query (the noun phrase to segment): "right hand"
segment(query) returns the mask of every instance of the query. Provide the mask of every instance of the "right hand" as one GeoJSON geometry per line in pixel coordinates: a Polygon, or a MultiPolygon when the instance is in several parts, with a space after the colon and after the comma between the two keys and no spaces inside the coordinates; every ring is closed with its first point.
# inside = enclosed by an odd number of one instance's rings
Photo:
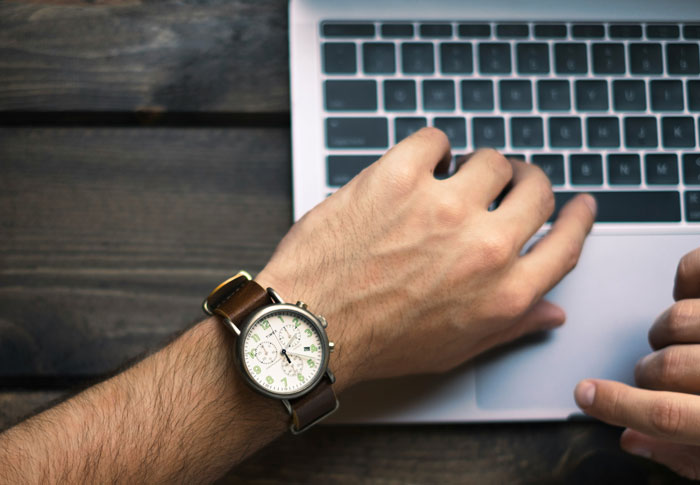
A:
{"type": "Polygon", "coordinates": [[[560,326],[566,318],[563,310],[541,298],[575,266],[594,219],[596,201],[589,195],[578,196],[563,207],[551,231],[523,256],[522,248],[554,211],[554,200],[549,179],[537,166],[508,160],[494,150],[479,150],[448,179],[438,181],[433,174],[435,166],[451,157],[447,137],[437,129],[427,128],[413,134],[308,213],[284,237],[266,268],[256,278],[261,285],[274,287],[287,301],[306,300],[311,310],[325,315],[329,323],[328,332],[337,349],[331,362],[341,389],[357,381],[410,374],[446,371],[488,349],[527,333],[560,326]],[[489,206],[510,183],[510,190],[496,210],[488,211],[489,206]]]}

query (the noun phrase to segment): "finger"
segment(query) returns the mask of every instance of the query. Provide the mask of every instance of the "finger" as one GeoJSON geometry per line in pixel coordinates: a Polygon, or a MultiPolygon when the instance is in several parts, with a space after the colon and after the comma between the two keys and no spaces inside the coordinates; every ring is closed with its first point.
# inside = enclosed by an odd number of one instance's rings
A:
{"type": "Polygon", "coordinates": [[[390,149],[381,159],[381,165],[396,171],[408,170],[417,174],[424,173],[432,174],[437,167],[451,161],[450,146],[447,136],[441,131],[432,127],[425,127],[412,134],[390,149]]]}
{"type": "Polygon", "coordinates": [[[688,299],[678,301],[660,315],[653,324],[649,332],[649,342],[653,349],[657,350],[672,344],[693,343],[700,343],[700,299],[688,299]]]}
{"type": "Polygon", "coordinates": [[[504,227],[510,228],[515,231],[516,240],[519,246],[524,245],[532,236],[547,220],[553,213],[555,206],[554,197],[549,179],[539,167],[511,159],[513,170],[512,186],[498,207],[494,212],[494,216],[502,221],[504,227]]]}
{"type": "Polygon", "coordinates": [[[631,429],[626,429],[622,434],[620,440],[621,448],[629,453],[649,459],[666,466],[681,476],[694,480],[700,479],[700,446],[675,443],[661,438],[656,438],[631,429]]]}
{"type": "Polygon", "coordinates": [[[673,294],[674,300],[679,300],[689,298],[700,298],[700,247],[683,256],[681,259],[677,268],[673,294]]]}
{"type": "Polygon", "coordinates": [[[575,399],[580,408],[588,414],[610,424],[633,428],[651,436],[669,439],[677,442],[690,444],[697,443],[700,438],[700,397],[686,394],[638,389],[618,382],[588,379],[579,383],[575,390],[575,399]]]}
{"type": "Polygon", "coordinates": [[[700,392],[700,375],[698,371],[700,367],[700,345],[673,345],[652,353],[642,358],[635,367],[635,381],[641,388],[692,393],[700,392]]]}
{"type": "Polygon", "coordinates": [[[525,335],[536,332],[541,331],[551,330],[560,326],[565,322],[566,314],[562,308],[546,300],[539,300],[513,325],[501,331],[497,331],[485,338],[474,347],[477,349],[477,354],[499,345],[507,343],[525,335]]]}
{"type": "Polygon", "coordinates": [[[511,180],[513,176],[513,169],[511,163],[500,153],[492,149],[481,149],[470,155],[461,159],[458,170],[454,175],[443,182],[447,184],[456,185],[476,204],[487,209],[499,195],[511,180]]]}
{"type": "Polygon", "coordinates": [[[546,293],[570,271],[574,268],[580,256],[586,236],[590,231],[594,220],[596,209],[595,200],[589,194],[582,194],[569,201],[561,210],[549,233],[534,245],[529,252],[516,263],[514,269],[517,281],[526,281],[533,286],[537,297],[546,293]]]}

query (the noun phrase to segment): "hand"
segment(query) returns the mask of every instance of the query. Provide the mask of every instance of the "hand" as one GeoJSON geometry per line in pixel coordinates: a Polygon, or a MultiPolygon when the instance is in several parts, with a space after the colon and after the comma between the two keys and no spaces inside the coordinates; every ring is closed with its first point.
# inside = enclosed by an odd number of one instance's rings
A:
{"type": "Polygon", "coordinates": [[[628,427],[621,436],[621,447],[628,452],[651,459],[667,466],[679,474],[695,480],[700,479],[700,395],[700,334],[700,248],[682,257],[677,271],[674,292],[676,303],[659,316],[649,332],[649,340],[654,352],[641,359],[635,369],[636,388],[612,381],[586,380],[579,383],[575,391],[576,401],[586,413],[611,424],[628,427]]]}
{"type": "Polygon", "coordinates": [[[436,166],[451,159],[448,138],[439,130],[428,128],[411,135],[302,218],[285,236],[267,266],[256,279],[264,286],[273,286],[287,301],[306,300],[311,310],[327,316],[329,337],[337,343],[331,363],[340,389],[357,381],[410,374],[447,371],[485,350],[530,332],[561,326],[566,316],[560,308],[541,299],[575,265],[594,218],[595,202],[589,194],[576,197],[563,208],[551,231],[525,255],[520,255],[523,247],[554,211],[554,200],[549,181],[539,167],[507,159],[493,150],[479,150],[450,177],[440,181],[433,176],[436,166]],[[510,190],[497,209],[489,212],[488,208],[510,183],[510,190]]]}

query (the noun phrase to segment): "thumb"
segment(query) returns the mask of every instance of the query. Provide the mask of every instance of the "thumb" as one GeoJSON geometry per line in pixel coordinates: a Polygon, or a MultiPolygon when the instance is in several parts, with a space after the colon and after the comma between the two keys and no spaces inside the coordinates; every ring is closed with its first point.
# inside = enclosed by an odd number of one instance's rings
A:
{"type": "Polygon", "coordinates": [[[641,456],[666,466],[681,476],[694,480],[700,480],[700,446],[681,444],[650,436],[628,428],[623,433],[620,439],[621,448],[631,454],[641,456]]]}

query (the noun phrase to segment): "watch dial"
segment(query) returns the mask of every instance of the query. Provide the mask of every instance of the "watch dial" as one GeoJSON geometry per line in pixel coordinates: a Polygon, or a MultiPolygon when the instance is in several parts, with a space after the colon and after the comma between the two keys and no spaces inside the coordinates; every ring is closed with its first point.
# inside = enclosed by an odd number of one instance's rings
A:
{"type": "Polygon", "coordinates": [[[293,394],[300,391],[317,378],[324,356],[323,341],[314,326],[301,314],[287,310],[280,310],[256,320],[245,335],[243,360],[245,368],[254,381],[267,391],[279,394],[293,394]]]}

